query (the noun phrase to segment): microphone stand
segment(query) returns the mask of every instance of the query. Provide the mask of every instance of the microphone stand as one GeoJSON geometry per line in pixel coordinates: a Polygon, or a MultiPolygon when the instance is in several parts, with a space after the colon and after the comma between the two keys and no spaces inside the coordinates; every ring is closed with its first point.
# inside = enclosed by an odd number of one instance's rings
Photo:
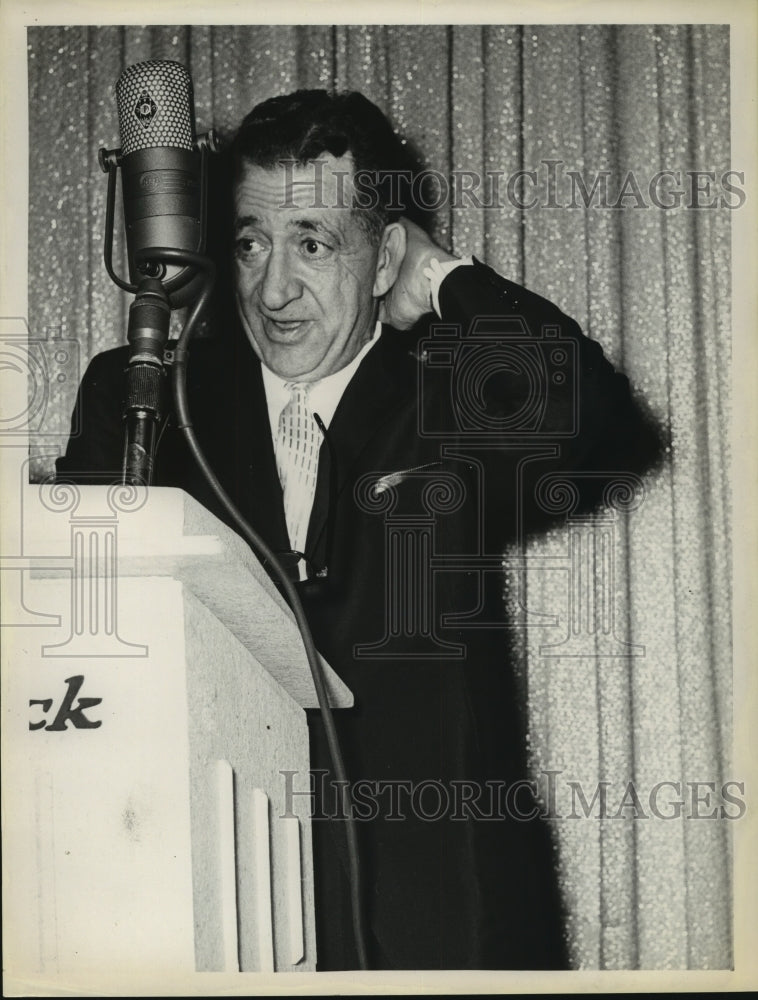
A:
{"type": "Polygon", "coordinates": [[[151,485],[153,477],[155,452],[159,430],[165,414],[166,393],[165,389],[166,379],[163,356],[169,333],[170,305],[168,296],[161,282],[157,278],[145,277],[139,281],[135,298],[130,306],[127,339],[131,348],[126,377],[126,396],[123,412],[125,427],[125,442],[122,471],[124,484],[151,485]]]}

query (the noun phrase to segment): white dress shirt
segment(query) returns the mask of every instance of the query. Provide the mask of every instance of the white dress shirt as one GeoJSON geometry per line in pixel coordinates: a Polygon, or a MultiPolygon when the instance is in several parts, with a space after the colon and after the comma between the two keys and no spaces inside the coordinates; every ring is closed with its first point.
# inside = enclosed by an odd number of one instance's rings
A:
{"type": "MultiPolygon", "coordinates": [[[[328,428],[344,392],[364,358],[378,341],[381,333],[381,323],[377,322],[373,336],[347,366],[313,383],[309,390],[308,405],[311,413],[318,414],[324,425],[328,428]]],[[[290,393],[286,386],[296,380],[283,378],[262,365],[262,375],[272,437],[275,448],[280,415],[290,399],[290,393]]],[[[435,312],[440,316],[439,291],[442,281],[455,267],[473,263],[471,256],[462,259],[440,263],[435,257],[424,271],[430,282],[430,302],[435,312]]],[[[305,537],[313,501],[313,495],[302,507],[305,522],[296,533],[300,536],[305,537]]],[[[304,579],[306,575],[304,562],[300,559],[299,570],[300,578],[304,579]]]]}
{"type": "MultiPolygon", "coordinates": [[[[308,394],[309,408],[312,413],[317,413],[327,428],[328,428],[342,396],[346,388],[365,356],[378,340],[381,333],[381,323],[377,322],[373,336],[347,366],[313,383],[308,394]]],[[[288,402],[291,395],[285,386],[298,380],[291,378],[285,379],[261,365],[272,437],[275,442],[281,412],[288,402]]]]}

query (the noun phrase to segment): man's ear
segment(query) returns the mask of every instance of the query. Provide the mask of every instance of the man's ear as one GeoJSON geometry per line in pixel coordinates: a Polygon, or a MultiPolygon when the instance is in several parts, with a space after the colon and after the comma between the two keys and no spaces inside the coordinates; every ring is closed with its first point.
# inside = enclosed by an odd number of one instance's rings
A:
{"type": "Polygon", "coordinates": [[[407,244],[405,227],[399,222],[389,223],[385,228],[379,248],[374,286],[372,292],[374,297],[379,298],[386,294],[396,281],[406,252],[407,244]]]}

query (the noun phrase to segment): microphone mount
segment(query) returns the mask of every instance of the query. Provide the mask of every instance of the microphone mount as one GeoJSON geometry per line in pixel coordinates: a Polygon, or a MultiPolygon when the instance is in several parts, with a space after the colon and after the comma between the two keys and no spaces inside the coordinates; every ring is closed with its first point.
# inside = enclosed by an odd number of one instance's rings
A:
{"type": "MultiPolygon", "coordinates": [[[[138,290],[139,285],[123,278],[116,273],[112,260],[117,171],[123,160],[121,149],[101,147],[98,152],[98,161],[102,171],[108,175],[104,248],[104,263],[109,277],[122,290],[135,294],[138,290]]],[[[200,239],[195,252],[205,254],[205,236],[207,229],[208,154],[220,152],[221,144],[214,128],[195,137],[195,148],[200,154],[201,175],[200,180],[200,239]]],[[[135,263],[143,275],[161,280],[166,276],[165,262],[159,257],[157,248],[151,248],[152,257],[148,258],[144,253],[135,254],[135,263]]],[[[164,283],[167,294],[173,295],[185,287],[196,274],[185,269],[164,283]]]]}
{"type": "MultiPolygon", "coordinates": [[[[126,396],[123,412],[125,439],[122,475],[124,484],[151,485],[154,471],[154,457],[160,430],[166,415],[166,373],[164,365],[164,354],[169,334],[171,307],[167,289],[159,279],[145,275],[140,281],[135,298],[129,309],[128,339],[130,354],[126,374],[126,396]]],[[[193,328],[212,288],[215,272],[213,262],[205,255],[164,247],[140,250],[136,256],[138,265],[153,259],[160,259],[187,266],[200,276],[201,291],[184,329],[193,328]]],[[[174,351],[175,365],[185,370],[187,349],[180,342],[174,351]]]]}
{"type": "Polygon", "coordinates": [[[126,397],[123,409],[125,432],[122,478],[125,484],[150,485],[153,479],[155,452],[160,431],[166,415],[166,375],[163,356],[168,339],[172,306],[196,299],[205,301],[213,279],[214,265],[205,255],[205,240],[207,217],[208,155],[219,150],[219,142],[214,129],[195,138],[195,149],[200,155],[200,220],[198,245],[195,251],[157,246],[139,249],[134,255],[134,270],[141,276],[137,282],[129,281],[117,274],[113,266],[113,243],[117,173],[123,158],[120,148],[98,150],[98,162],[108,177],[104,247],[104,261],[107,273],[119,288],[136,296],[130,306],[127,340],[131,348],[126,373],[126,397]],[[178,273],[166,278],[169,264],[179,267],[178,273]]]}

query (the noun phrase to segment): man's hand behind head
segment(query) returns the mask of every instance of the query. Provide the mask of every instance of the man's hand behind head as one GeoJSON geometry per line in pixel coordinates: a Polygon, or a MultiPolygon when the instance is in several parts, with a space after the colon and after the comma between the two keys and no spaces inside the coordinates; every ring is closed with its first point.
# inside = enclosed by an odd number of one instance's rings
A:
{"type": "Polygon", "coordinates": [[[429,277],[423,272],[435,258],[441,263],[457,259],[453,255],[436,245],[422,228],[404,216],[395,226],[402,227],[405,233],[405,253],[398,277],[381,302],[379,312],[380,321],[401,330],[410,329],[425,314],[432,311],[429,277]]]}

